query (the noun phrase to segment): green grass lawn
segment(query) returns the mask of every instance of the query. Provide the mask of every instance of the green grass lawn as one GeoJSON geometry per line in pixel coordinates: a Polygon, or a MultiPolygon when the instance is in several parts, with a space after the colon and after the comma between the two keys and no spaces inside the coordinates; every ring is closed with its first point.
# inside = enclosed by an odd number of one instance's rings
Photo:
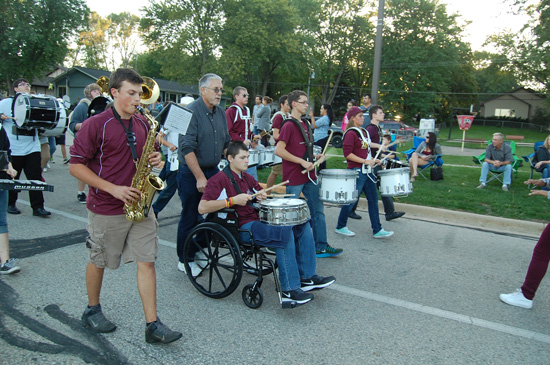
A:
{"type": "MultiPolygon", "coordinates": [[[[408,197],[396,198],[396,202],[414,204],[502,217],[525,220],[540,221],[545,217],[541,213],[547,210],[547,199],[540,196],[528,196],[529,191],[523,182],[529,178],[530,169],[526,164],[515,174],[509,192],[502,191],[500,182],[496,181],[489,183],[485,189],[475,189],[479,185],[480,167],[474,164],[470,156],[444,156],[444,180],[438,181],[429,181],[429,171],[426,173],[428,180],[419,177],[413,185],[413,192],[408,197]],[[448,166],[452,165],[465,165],[463,166],[448,166]]],[[[343,169],[347,167],[341,149],[330,148],[326,151],[328,155],[337,155],[342,157],[330,157],[327,161],[327,167],[333,169],[343,169]]],[[[260,182],[265,182],[272,168],[258,170],[258,177],[260,182]]],[[[412,146],[412,141],[399,147],[400,152],[412,146]]],[[[525,147],[525,151],[520,153],[528,154],[532,151],[532,147],[525,147]]],[[[535,173],[535,178],[540,178],[540,174],[535,173]]],[[[279,176],[277,183],[282,180],[279,176]]],[[[481,153],[485,149],[479,149],[481,153]]]]}

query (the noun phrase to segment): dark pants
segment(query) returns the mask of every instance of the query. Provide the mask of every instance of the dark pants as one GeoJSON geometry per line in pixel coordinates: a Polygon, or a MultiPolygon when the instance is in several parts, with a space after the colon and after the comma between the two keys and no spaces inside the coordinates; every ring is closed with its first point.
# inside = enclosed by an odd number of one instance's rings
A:
{"type": "Polygon", "coordinates": [[[533,255],[524,281],[521,289],[525,297],[530,300],[533,299],[538,288],[547,271],[550,259],[550,224],[548,224],[541,235],[533,251],[533,255]]]}
{"type": "MultiPolygon", "coordinates": [[[[382,196],[381,199],[383,204],[384,210],[385,215],[387,216],[393,214],[395,210],[393,201],[392,197],[385,196],[387,197],[382,196]]],[[[377,173],[381,168],[382,167],[378,166],[374,169],[374,173],[377,177],[377,173]]],[[[350,213],[355,211],[357,207],[359,199],[353,207],[353,208],[350,213]]],[[[377,188],[379,191],[379,187],[380,183],[378,179],[377,188]]]]}
{"type": "MultiPolygon", "coordinates": [[[[324,149],[328,141],[328,136],[316,142],[314,142],[314,145],[321,147],[324,151],[324,149]]],[[[326,168],[326,161],[319,165],[319,167],[318,171],[320,171],[326,168]]]]}
{"type": "MultiPolygon", "coordinates": [[[[187,165],[180,164],[177,177],[178,192],[181,200],[182,210],[177,233],[177,252],[180,262],[184,263],[184,244],[188,235],[195,226],[203,221],[202,215],[198,214],[198,207],[202,194],[198,191],[196,186],[197,182],[195,177],[187,165]]],[[[220,171],[216,167],[207,169],[203,169],[204,176],[208,179],[220,171]]],[[[198,249],[193,244],[194,252],[188,252],[193,256],[188,259],[193,259],[195,253],[198,249]]]]}
{"type": "MultiPolygon", "coordinates": [[[[20,178],[23,170],[27,180],[42,180],[41,156],[41,152],[34,152],[25,156],[12,156],[12,166],[17,172],[16,179],[20,178]]],[[[44,200],[42,191],[31,191],[29,193],[30,204],[33,209],[43,208],[44,204],[44,200]]],[[[18,192],[14,190],[9,190],[9,198],[8,205],[14,205],[16,204],[18,192]]]]}
{"type": "Polygon", "coordinates": [[[170,171],[170,162],[166,161],[162,171],[159,176],[166,183],[166,187],[159,193],[157,198],[155,202],[152,206],[155,213],[156,214],[162,211],[169,202],[174,194],[177,188],[177,175],[178,171],[170,171]]]}

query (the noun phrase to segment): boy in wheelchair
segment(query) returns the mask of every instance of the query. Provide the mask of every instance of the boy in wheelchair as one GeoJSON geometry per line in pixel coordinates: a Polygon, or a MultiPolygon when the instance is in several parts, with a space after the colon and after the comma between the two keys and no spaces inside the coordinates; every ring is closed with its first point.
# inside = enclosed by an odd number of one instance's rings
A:
{"type": "Polygon", "coordinates": [[[220,172],[209,179],[198,208],[200,214],[213,213],[228,207],[234,209],[238,215],[241,232],[240,239],[245,242],[250,241],[250,234],[242,231],[251,231],[256,244],[275,248],[279,271],[279,277],[281,285],[283,306],[285,302],[294,302],[299,306],[312,300],[313,296],[309,291],[322,289],[332,284],[335,280],[334,276],[322,277],[316,274],[316,253],[312,230],[309,221],[305,223],[291,227],[272,226],[259,221],[258,214],[252,203],[252,194],[262,192],[254,198],[259,201],[264,200],[267,196],[257,181],[247,173],[249,154],[247,146],[243,142],[235,141],[230,143],[227,152],[228,165],[225,170],[220,172]]]}

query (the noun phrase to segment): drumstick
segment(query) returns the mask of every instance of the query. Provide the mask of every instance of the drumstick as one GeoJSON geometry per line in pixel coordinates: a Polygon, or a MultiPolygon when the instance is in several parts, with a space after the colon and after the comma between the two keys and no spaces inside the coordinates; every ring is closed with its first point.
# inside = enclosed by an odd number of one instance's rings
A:
{"type": "MultiPolygon", "coordinates": [[[[381,152],[382,150],[383,149],[379,148],[375,157],[374,156],[374,160],[376,160],[381,152]]],[[[397,139],[396,141],[393,142],[386,146],[386,148],[388,148],[398,143],[397,139]]],[[[386,150],[387,152],[387,149],[386,150]]]]}
{"type": "MultiPolygon", "coordinates": [[[[323,155],[320,159],[316,161],[313,165],[314,168],[318,166],[319,164],[323,163],[326,159],[325,155],[323,155]]],[[[304,174],[310,171],[306,170],[302,170],[301,173],[304,174]]],[[[309,170],[312,171],[314,170],[309,170]]]]}
{"type": "Polygon", "coordinates": [[[326,143],[323,152],[322,150],[322,155],[324,155],[327,149],[333,135],[334,131],[332,130],[330,130],[330,134],[328,139],[326,143]]]}
{"type": "Polygon", "coordinates": [[[275,185],[269,188],[263,190],[259,192],[252,195],[251,196],[252,198],[256,196],[261,194],[262,193],[267,192],[277,187],[282,186],[290,182],[287,180],[283,182],[275,185]]]}

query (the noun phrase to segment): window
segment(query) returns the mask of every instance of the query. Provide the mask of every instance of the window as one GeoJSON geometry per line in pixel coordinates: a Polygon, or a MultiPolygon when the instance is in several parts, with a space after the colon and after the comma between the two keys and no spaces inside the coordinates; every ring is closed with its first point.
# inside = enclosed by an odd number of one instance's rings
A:
{"type": "Polygon", "coordinates": [[[59,86],[58,89],[58,97],[60,97],[60,98],[67,94],[66,86],[59,86]]]}
{"type": "Polygon", "coordinates": [[[498,117],[511,117],[515,116],[515,110],[509,109],[495,109],[495,113],[494,115],[498,117]]]}

